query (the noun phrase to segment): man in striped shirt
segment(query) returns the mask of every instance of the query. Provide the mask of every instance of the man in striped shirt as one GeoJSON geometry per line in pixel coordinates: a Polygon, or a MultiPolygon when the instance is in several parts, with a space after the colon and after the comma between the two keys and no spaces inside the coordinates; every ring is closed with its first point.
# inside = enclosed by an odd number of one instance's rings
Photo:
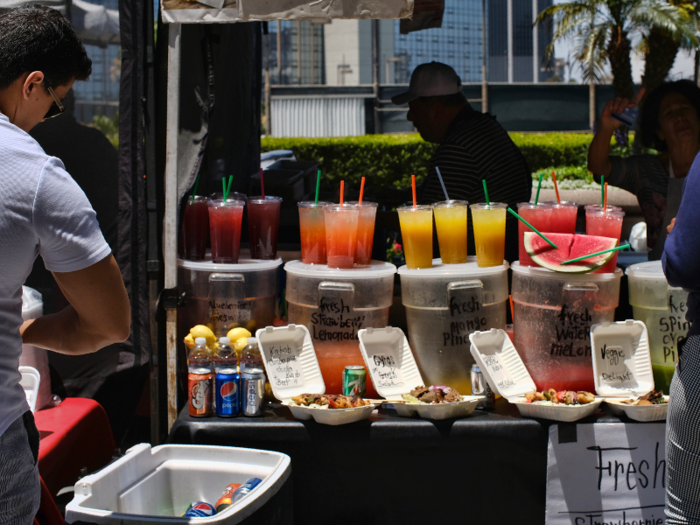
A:
{"type": "MultiPolygon", "coordinates": [[[[465,200],[471,203],[485,202],[482,180],[486,180],[490,201],[506,203],[515,209],[517,203],[530,201],[532,182],[530,171],[525,159],[508,135],[492,115],[476,112],[468,103],[462,91],[461,80],[452,67],[438,62],[431,62],[417,67],[412,74],[408,92],[392,97],[392,103],[399,105],[409,103],[407,119],[412,122],[424,140],[440,145],[432,158],[428,176],[423,183],[420,193],[420,201],[427,204],[446,200],[435,169],[439,168],[450,199],[465,200]]],[[[506,259],[510,261],[517,259],[517,221],[507,213],[506,259]]],[[[474,253],[472,222],[470,218],[468,238],[470,254],[474,253]]]]}

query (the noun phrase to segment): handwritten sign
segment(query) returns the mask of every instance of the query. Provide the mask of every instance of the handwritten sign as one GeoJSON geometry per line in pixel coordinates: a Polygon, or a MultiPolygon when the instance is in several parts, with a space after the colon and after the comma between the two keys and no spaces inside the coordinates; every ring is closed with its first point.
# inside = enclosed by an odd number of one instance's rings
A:
{"type": "Polygon", "coordinates": [[[549,435],[546,519],[547,525],[595,525],[610,524],[661,525],[665,524],[664,508],[666,467],[665,454],[665,423],[631,424],[615,423],[599,424],[579,424],[551,425],[549,435]]]}
{"type": "Polygon", "coordinates": [[[631,387],[637,384],[632,372],[624,362],[631,357],[631,349],[616,345],[603,344],[599,351],[603,365],[600,371],[600,377],[602,381],[617,387],[631,387]]]}
{"type": "Polygon", "coordinates": [[[572,309],[568,304],[563,304],[561,311],[557,316],[557,321],[555,325],[555,340],[551,343],[550,355],[566,358],[582,358],[591,356],[590,335],[590,329],[592,322],[592,318],[588,308],[578,309],[572,309]]]}
{"type": "Polygon", "coordinates": [[[284,344],[276,344],[270,345],[264,349],[268,360],[267,370],[271,383],[280,388],[284,388],[300,386],[304,384],[303,370],[298,358],[302,350],[300,346],[296,347],[286,343],[284,344]]]}
{"type": "Polygon", "coordinates": [[[246,326],[252,319],[252,303],[245,300],[244,280],[240,274],[218,273],[213,273],[209,275],[208,292],[208,304],[210,317],[214,332],[220,334],[225,334],[232,328],[239,326],[246,326]]]}
{"type": "Polygon", "coordinates": [[[334,299],[322,298],[319,304],[319,311],[312,314],[311,319],[310,331],[314,340],[326,342],[357,341],[358,337],[357,333],[363,326],[365,319],[365,315],[355,315],[349,305],[341,298],[334,299]]]}
{"type": "Polygon", "coordinates": [[[687,298],[687,293],[683,292],[678,294],[672,292],[669,296],[669,315],[661,316],[659,319],[658,329],[661,335],[663,346],[663,352],[664,362],[670,365],[676,364],[678,360],[677,351],[677,344],[680,339],[686,337],[687,333],[690,328],[691,323],[684,318],[688,309],[685,300],[680,300],[679,295],[683,298],[687,298]]]}
{"type": "Polygon", "coordinates": [[[442,332],[443,347],[469,345],[469,335],[475,331],[480,330],[485,330],[488,322],[487,318],[483,315],[479,299],[481,294],[476,294],[464,297],[450,297],[449,308],[451,321],[450,322],[450,332],[442,332]]]}
{"type": "Polygon", "coordinates": [[[400,366],[397,359],[392,355],[386,355],[376,354],[369,356],[370,366],[370,373],[373,381],[377,387],[384,388],[398,386],[402,386],[404,382],[400,366]]]}
{"type": "Polygon", "coordinates": [[[502,392],[515,386],[516,384],[506,367],[499,361],[499,357],[496,355],[484,355],[482,358],[484,365],[487,369],[492,379],[495,383],[499,391],[502,392]]]}

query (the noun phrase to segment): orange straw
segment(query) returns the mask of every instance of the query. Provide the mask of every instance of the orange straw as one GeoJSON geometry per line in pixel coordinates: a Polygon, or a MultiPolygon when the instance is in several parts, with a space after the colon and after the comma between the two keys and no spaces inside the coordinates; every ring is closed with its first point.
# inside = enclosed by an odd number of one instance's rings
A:
{"type": "Polygon", "coordinates": [[[552,178],[554,185],[555,192],[556,194],[557,202],[559,205],[561,204],[557,181],[555,173],[555,171],[552,171],[552,178]]]}
{"type": "Polygon", "coordinates": [[[513,302],[512,295],[509,295],[509,299],[511,311],[511,317],[513,320],[514,316],[514,306],[513,302]]]}
{"type": "Polygon", "coordinates": [[[415,175],[411,175],[412,183],[413,206],[415,207],[417,206],[416,189],[416,182],[415,175]]]}
{"type": "Polygon", "coordinates": [[[341,180],[340,187],[340,203],[341,207],[343,205],[344,191],[344,182],[345,181],[341,180]]]}
{"type": "Polygon", "coordinates": [[[361,179],[361,185],[359,199],[359,203],[361,206],[363,199],[363,194],[365,183],[365,179],[364,175],[361,179]]]}
{"type": "Polygon", "coordinates": [[[608,210],[607,209],[607,202],[608,188],[608,184],[606,181],[604,189],[604,211],[608,210]]]}

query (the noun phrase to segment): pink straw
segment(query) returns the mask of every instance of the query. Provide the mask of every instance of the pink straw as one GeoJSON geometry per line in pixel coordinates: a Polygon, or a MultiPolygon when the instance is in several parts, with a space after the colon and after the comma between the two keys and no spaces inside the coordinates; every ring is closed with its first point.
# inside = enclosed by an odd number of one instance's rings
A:
{"type": "Polygon", "coordinates": [[[261,167],[260,169],[260,174],[261,190],[261,194],[263,199],[265,199],[264,179],[263,172],[264,171],[261,167]]]}

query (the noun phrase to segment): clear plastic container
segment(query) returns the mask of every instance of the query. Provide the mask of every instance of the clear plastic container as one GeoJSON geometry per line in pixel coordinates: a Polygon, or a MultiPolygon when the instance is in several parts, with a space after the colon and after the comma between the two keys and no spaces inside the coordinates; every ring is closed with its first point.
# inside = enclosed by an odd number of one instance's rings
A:
{"type": "Polygon", "coordinates": [[[514,344],[536,384],[538,390],[553,388],[557,390],[580,390],[592,392],[595,390],[591,356],[590,329],[592,325],[614,320],[615,309],[618,305],[621,270],[605,274],[567,274],[536,267],[522,267],[517,262],[513,264],[512,295],[514,306],[514,344]]]}
{"type": "Polygon", "coordinates": [[[421,375],[428,385],[444,385],[456,388],[463,395],[471,393],[470,369],[474,361],[470,351],[469,335],[475,331],[506,327],[506,312],[508,297],[508,263],[486,268],[478,266],[475,257],[469,257],[467,263],[444,265],[440,259],[434,259],[430,269],[411,270],[404,266],[400,268],[402,301],[406,309],[409,341],[421,375]]]}

